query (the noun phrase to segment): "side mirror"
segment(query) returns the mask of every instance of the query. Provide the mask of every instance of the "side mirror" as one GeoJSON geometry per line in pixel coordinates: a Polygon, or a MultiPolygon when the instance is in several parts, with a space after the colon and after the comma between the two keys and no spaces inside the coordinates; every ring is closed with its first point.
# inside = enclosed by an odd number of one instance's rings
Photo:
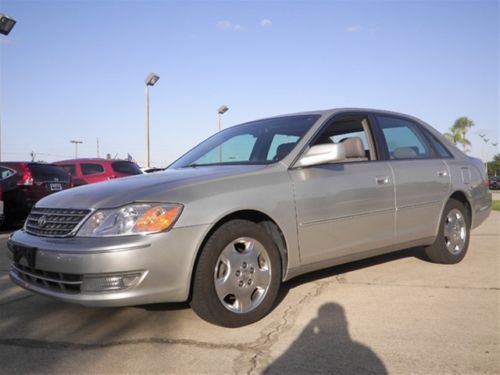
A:
{"type": "Polygon", "coordinates": [[[341,143],[336,144],[330,144],[316,145],[311,147],[298,161],[295,165],[302,167],[322,164],[334,162],[344,160],[346,156],[345,145],[341,143]]]}

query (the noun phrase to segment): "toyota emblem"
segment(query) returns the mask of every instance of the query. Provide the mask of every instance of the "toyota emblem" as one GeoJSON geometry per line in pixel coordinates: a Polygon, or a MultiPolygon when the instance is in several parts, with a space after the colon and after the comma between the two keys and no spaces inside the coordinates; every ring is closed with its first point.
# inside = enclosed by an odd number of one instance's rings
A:
{"type": "Polygon", "coordinates": [[[47,217],[44,215],[40,217],[37,222],[39,227],[42,228],[47,224],[47,217]]]}

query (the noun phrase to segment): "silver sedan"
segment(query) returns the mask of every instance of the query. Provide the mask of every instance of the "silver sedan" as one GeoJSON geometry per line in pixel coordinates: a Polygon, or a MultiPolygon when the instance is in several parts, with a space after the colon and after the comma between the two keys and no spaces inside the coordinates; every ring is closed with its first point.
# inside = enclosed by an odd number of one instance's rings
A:
{"type": "Polygon", "coordinates": [[[423,246],[430,261],[452,264],[461,261],[467,252],[471,229],[485,221],[492,207],[483,163],[464,154],[427,124],[413,117],[391,112],[363,109],[333,109],[268,118],[229,128],[209,138],[177,160],[164,172],[137,176],[75,188],[46,197],[36,204],[22,229],[14,233],[8,241],[12,281],[31,291],[70,302],[93,306],[118,306],[164,302],[190,301],[192,307],[202,318],[219,325],[233,327],[249,324],[262,318],[272,309],[281,283],[304,273],[414,246],[423,246]]]}

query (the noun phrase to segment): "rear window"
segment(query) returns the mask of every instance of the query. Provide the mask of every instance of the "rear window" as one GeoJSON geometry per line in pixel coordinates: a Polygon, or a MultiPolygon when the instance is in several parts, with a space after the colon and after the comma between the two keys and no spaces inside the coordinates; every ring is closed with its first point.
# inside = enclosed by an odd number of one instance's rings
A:
{"type": "Polygon", "coordinates": [[[80,166],[83,175],[90,175],[99,174],[104,172],[104,168],[101,164],[89,163],[82,164],[80,166]]]}
{"type": "Polygon", "coordinates": [[[136,164],[131,162],[125,161],[118,161],[112,163],[112,168],[115,172],[120,173],[132,175],[142,174],[142,172],[136,164]]]}
{"type": "Polygon", "coordinates": [[[60,167],[55,165],[47,164],[41,164],[31,163],[27,165],[31,171],[34,180],[39,181],[58,181],[65,182],[70,180],[70,177],[67,171],[60,167]]]}

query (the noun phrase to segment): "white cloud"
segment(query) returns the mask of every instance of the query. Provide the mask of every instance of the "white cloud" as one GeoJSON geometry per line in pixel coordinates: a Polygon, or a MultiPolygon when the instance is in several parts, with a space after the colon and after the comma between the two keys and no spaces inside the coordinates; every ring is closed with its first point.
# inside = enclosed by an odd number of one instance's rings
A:
{"type": "Polygon", "coordinates": [[[231,21],[227,20],[222,20],[217,23],[217,28],[221,31],[232,31],[239,32],[244,30],[244,28],[242,25],[238,24],[233,24],[231,21]]]}
{"type": "Polygon", "coordinates": [[[233,27],[232,22],[231,22],[227,20],[222,20],[224,21],[219,21],[217,24],[217,28],[220,30],[224,31],[229,30],[233,27]]]}
{"type": "Polygon", "coordinates": [[[269,19],[262,19],[260,22],[261,27],[270,27],[272,25],[272,21],[269,19]]]}
{"type": "Polygon", "coordinates": [[[363,30],[362,26],[358,25],[353,25],[347,28],[347,32],[352,33],[359,32],[363,30]]]}

